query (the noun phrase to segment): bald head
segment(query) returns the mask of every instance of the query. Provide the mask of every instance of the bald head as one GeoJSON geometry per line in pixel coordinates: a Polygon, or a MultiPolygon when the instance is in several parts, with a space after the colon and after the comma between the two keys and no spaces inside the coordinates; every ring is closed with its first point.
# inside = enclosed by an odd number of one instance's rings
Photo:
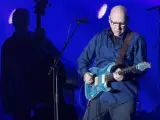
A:
{"type": "Polygon", "coordinates": [[[110,13],[110,17],[112,18],[116,18],[122,20],[120,19],[126,20],[126,19],[128,15],[127,16],[127,11],[125,7],[120,5],[113,7],[110,13]]]}
{"type": "Polygon", "coordinates": [[[124,6],[119,5],[114,7],[111,9],[111,10],[109,18],[109,22],[113,33],[114,33],[115,36],[120,36],[125,30],[128,23],[128,19],[127,10],[124,6]]]}

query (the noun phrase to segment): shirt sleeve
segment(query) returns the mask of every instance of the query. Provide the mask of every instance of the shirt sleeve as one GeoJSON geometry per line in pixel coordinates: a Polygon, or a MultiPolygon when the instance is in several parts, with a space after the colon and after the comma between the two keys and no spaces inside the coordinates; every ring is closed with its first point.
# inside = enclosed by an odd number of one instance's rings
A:
{"type": "Polygon", "coordinates": [[[98,36],[100,35],[96,34],[90,41],[88,44],[84,49],[80,55],[78,59],[78,71],[81,77],[83,77],[85,73],[89,71],[89,67],[91,63],[91,62],[94,58],[95,56],[96,42],[98,40],[98,36]]]}
{"type": "MultiPolygon", "coordinates": [[[[144,38],[145,37],[139,36],[137,39],[137,40],[134,46],[134,65],[138,65],[140,63],[148,61],[147,60],[147,47],[146,42],[144,38]]],[[[133,70],[133,75],[137,77],[144,75],[146,72],[146,70],[142,71],[137,69],[134,71],[133,70]]]]}

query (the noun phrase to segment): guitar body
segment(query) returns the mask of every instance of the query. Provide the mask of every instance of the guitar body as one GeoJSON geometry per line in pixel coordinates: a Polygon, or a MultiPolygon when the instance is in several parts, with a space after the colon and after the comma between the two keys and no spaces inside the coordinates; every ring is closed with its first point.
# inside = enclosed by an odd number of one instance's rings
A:
{"type": "Polygon", "coordinates": [[[89,100],[93,99],[94,98],[99,94],[105,91],[107,91],[111,90],[111,88],[107,86],[107,82],[105,76],[111,73],[111,70],[114,65],[115,67],[115,63],[113,62],[111,63],[110,63],[106,66],[103,68],[101,68],[93,67],[89,69],[91,73],[93,73],[95,75],[94,79],[94,83],[92,85],[90,84],[85,83],[85,97],[89,100]]]}

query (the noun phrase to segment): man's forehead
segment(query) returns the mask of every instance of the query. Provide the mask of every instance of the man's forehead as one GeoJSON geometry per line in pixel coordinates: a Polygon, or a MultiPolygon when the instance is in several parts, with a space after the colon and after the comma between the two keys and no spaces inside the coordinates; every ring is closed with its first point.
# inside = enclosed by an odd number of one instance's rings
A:
{"type": "Polygon", "coordinates": [[[111,14],[110,16],[111,20],[118,22],[125,22],[126,20],[126,16],[124,14],[120,14],[116,13],[115,14],[111,14]]]}

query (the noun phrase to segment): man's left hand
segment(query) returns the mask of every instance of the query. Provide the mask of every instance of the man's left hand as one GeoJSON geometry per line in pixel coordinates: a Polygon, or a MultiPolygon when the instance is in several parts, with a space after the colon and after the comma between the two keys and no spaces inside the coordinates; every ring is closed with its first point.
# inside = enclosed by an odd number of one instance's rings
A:
{"type": "Polygon", "coordinates": [[[113,74],[114,79],[117,81],[122,81],[124,77],[123,75],[119,75],[118,71],[119,73],[121,70],[119,67],[113,74]]]}

